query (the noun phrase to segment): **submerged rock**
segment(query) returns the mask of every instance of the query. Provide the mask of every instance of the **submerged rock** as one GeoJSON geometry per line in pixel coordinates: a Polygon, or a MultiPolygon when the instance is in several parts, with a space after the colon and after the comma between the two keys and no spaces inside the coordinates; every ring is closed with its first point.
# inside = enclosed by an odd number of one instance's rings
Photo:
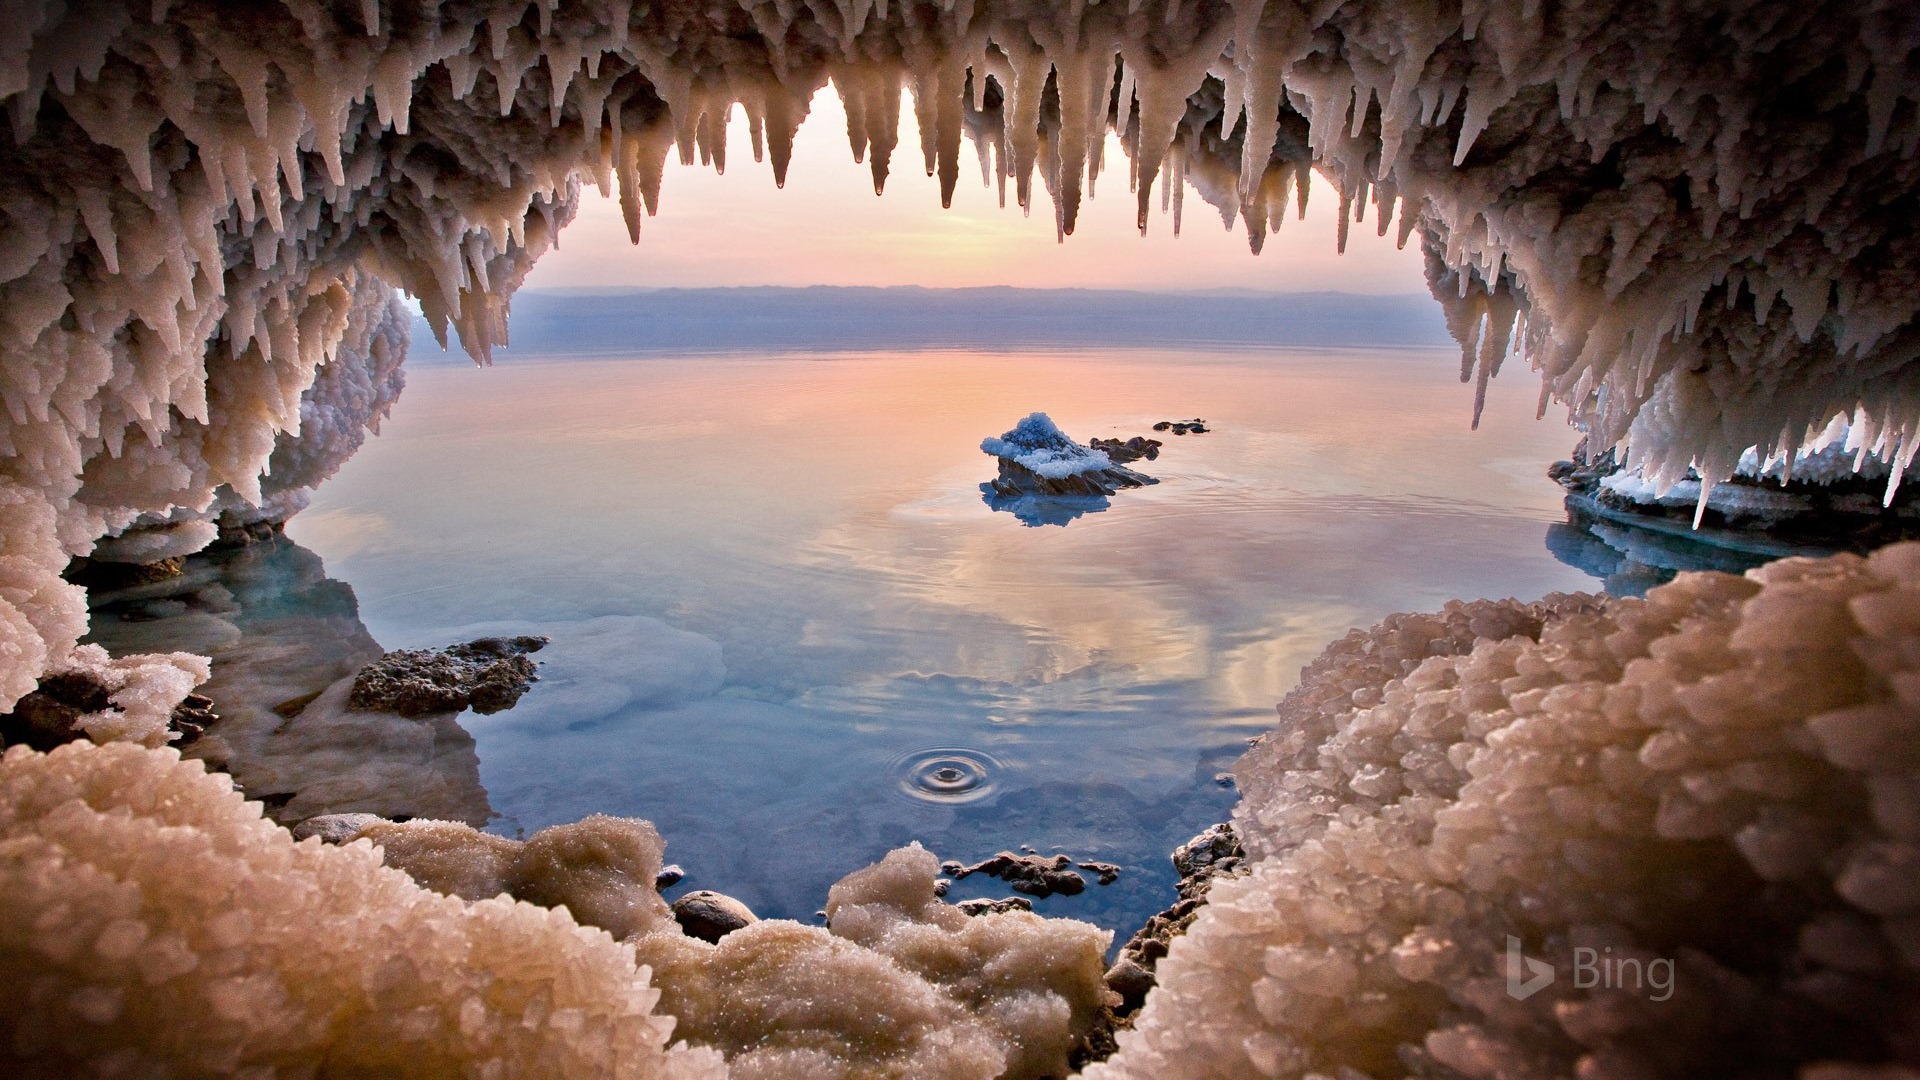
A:
{"type": "Polygon", "coordinates": [[[686,935],[711,943],[717,943],[728,934],[758,922],[758,917],[741,901],[714,891],[702,890],[686,894],[674,901],[671,906],[672,915],[686,935]]]}
{"type": "Polygon", "coordinates": [[[535,664],[526,654],[540,650],[549,640],[543,637],[522,636],[511,638],[484,638],[438,650],[395,650],[356,674],[348,704],[353,708],[390,711],[409,718],[469,708],[486,716],[512,707],[538,677],[535,664]]]}
{"type": "Polygon", "coordinates": [[[999,475],[983,488],[991,494],[1007,498],[1026,496],[1109,496],[1120,490],[1157,483],[1156,479],[1118,465],[1103,451],[1080,445],[1061,431],[1045,413],[1034,412],[1000,437],[983,440],[980,449],[999,460],[999,475]]]}

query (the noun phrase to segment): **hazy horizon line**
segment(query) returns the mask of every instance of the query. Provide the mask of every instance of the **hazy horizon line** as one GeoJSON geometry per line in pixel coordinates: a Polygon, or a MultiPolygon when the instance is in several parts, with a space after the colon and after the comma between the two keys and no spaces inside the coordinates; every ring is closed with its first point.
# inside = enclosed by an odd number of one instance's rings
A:
{"type": "Polygon", "coordinates": [[[756,291],[803,292],[815,291],[864,292],[906,291],[947,293],[1015,292],[1020,293],[1101,293],[1160,296],[1347,297],[1374,299],[1412,298],[1431,299],[1431,293],[1415,291],[1373,292],[1335,289],[1265,289],[1231,286],[1156,289],[1094,286],[1029,286],[1007,285],[936,286],[913,284],[873,285],[817,284],[760,284],[665,286],[635,285],[521,287],[514,295],[603,296],[673,292],[733,292],[756,291]]]}

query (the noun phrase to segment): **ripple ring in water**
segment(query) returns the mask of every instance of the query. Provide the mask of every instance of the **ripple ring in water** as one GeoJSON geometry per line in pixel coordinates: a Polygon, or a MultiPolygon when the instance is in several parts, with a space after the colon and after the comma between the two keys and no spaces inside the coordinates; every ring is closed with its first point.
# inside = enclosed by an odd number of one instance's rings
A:
{"type": "Polygon", "coordinates": [[[897,760],[893,769],[901,791],[912,799],[947,804],[970,803],[984,798],[996,790],[996,778],[1003,768],[999,761],[977,750],[945,747],[917,751],[897,760]]]}

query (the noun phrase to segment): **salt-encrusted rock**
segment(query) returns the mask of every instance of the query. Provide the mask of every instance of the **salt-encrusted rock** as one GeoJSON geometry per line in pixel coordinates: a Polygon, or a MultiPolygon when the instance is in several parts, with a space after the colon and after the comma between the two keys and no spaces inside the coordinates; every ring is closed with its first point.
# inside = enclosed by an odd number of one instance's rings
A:
{"type": "Polygon", "coordinates": [[[1085,890],[1085,880],[1081,875],[1067,868],[1074,861],[1067,855],[1046,857],[1035,855],[1021,855],[1003,851],[990,858],[969,866],[952,864],[954,868],[948,871],[956,880],[981,873],[1006,881],[1015,891],[1043,899],[1054,894],[1075,895],[1085,890]]]}
{"type": "Polygon", "coordinates": [[[1230,823],[1221,823],[1208,828],[1172,853],[1171,859],[1184,887],[1189,882],[1210,878],[1212,874],[1232,870],[1244,855],[1244,850],[1230,823]]]}
{"type": "Polygon", "coordinates": [[[356,674],[348,704],[353,708],[388,711],[411,718],[469,708],[483,715],[510,709],[538,678],[535,662],[526,656],[547,644],[545,637],[520,636],[512,638],[483,638],[437,650],[395,650],[356,674]]]}
{"type": "Polygon", "coordinates": [[[977,916],[1017,911],[1032,912],[1032,901],[1024,897],[1006,897],[1004,898],[976,898],[961,901],[954,905],[956,909],[969,916],[977,916]]]}
{"type": "Polygon", "coordinates": [[[1244,795],[1233,820],[1247,856],[1239,874],[1214,879],[1202,908],[1155,966],[1156,981],[1117,1057],[1088,1071],[1089,1079],[1377,1074],[1668,1077],[1723,1070],[1791,1072],[1837,1059],[1872,1066],[1907,1039],[1920,1004],[1912,939],[1916,769],[1912,693],[1920,656],[1920,544],[1900,544],[1861,556],[1778,560],[1742,576],[1689,572],[1635,600],[1556,595],[1538,603],[1454,602],[1438,613],[1395,616],[1329,646],[1279,708],[1279,724],[1234,767],[1244,795]]]}
{"type": "Polygon", "coordinates": [[[19,700],[10,712],[0,716],[0,742],[8,746],[20,744],[42,751],[85,736],[75,725],[83,715],[113,708],[110,693],[102,683],[84,672],[49,675],[41,680],[38,689],[19,700]]]}
{"type": "Polygon", "coordinates": [[[1547,474],[1567,490],[1570,510],[1617,524],[1680,531],[1685,539],[1769,554],[1829,554],[1839,550],[1864,552],[1891,542],[1920,537],[1920,484],[1913,483],[1915,469],[1907,469],[1906,484],[1897,484],[1892,465],[1850,440],[1854,429],[1835,423],[1810,448],[1794,455],[1790,466],[1785,454],[1765,460],[1749,449],[1729,476],[1708,486],[1694,470],[1665,487],[1649,479],[1639,466],[1622,467],[1612,449],[1589,455],[1584,440],[1570,460],[1553,463],[1547,474]]]}
{"type": "Polygon", "coordinates": [[[1023,496],[1109,496],[1122,489],[1157,483],[1156,479],[1115,464],[1105,452],[1084,446],[1065,435],[1045,413],[1035,412],[1000,437],[983,440],[980,449],[998,460],[999,475],[985,486],[992,494],[1008,499],[1023,496]]]}
{"type": "Polygon", "coordinates": [[[672,915],[686,935],[715,944],[728,934],[758,922],[758,918],[743,902],[715,891],[701,890],[689,893],[675,900],[671,906],[672,915]]]}
{"type": "Polygon", "coordinates": [[[333,844],[346,843],[368,827],[388,820],[377,815],[363,813],[321,814],[294,825],[291,832],[297,841],[318,836],[324,843],[333,844]]]}
{"type": "Polygon", "coordinates": [[[1074,864],[1083,869],[1090,871],[1096,875],[1098,883],[1103,886],[1110,885],[1116,881],[1122,870],[1120,865],[1108,862],[1089,860],[1079,860],[1074,864]]]}
{"type": "Polygon", "coordinates": [[[205,659],[180,653],[134,658],[111,658],[101,646],[89,644],[76,649],[65,664],[41,677],[35,690],[21,697],[9,713],[0,713],[0,745],[26,745],[41,751],[88,736],[100,742],[123,737],[154,746],[170,741],[183,744],[197,738],[216,718],[209,699],[189,691],[208,677],[209,665],[205,659]]]}

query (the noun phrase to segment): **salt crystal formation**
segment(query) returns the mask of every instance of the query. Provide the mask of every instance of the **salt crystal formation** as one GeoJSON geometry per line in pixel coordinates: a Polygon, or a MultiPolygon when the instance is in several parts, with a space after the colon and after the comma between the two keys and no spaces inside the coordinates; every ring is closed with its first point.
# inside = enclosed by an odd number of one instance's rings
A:
{"type": "Polygon", "coordinates": [[[1630,1077],[1775,1072],[1826,1060],[1822,1078],[1882,1076],[1864,1063],[1913,1060],[1920,943],[1920,543],[1860,556],[1782,560],[1742,576],[1691,573],[1638,599],[1455,603],[1436,615],[1400,615],[1330,646],[1281,706],[1281,723],[1235,769],[1245,796],[1233,819],[1252,859],[1249,876],[1216,880],[1200,916],[1157,967],[1158,985],[1114,1060],[1088,1070],[1089,1078],[1414,1075],[1630,1077]],[[1523,956],[1555,968],[1555,981],[1521,997],[1530,969],[1507,958],[1510,936],[1523,956]],[[1636,976],[1602,977],[1602,961],[1629,961],[1636,976]]]}
{"type": "Polygon", "coordinates": [[[830,930],[768,919],[737,929],[713,945],[674,933],[647,935],[636,940],[641,960],[652,965],[662,992],[661,1009],[680,1018],[680,1036],[727,1051],[734,1078],[758,1080],[846,1077],[862,1080],[976,1080],[990,1076],[1021,1080],[1066,1076],[1070,1051],[1094,1029],[1110,999],[1101,980],[1111,933],[1081,922],[1014,911],[971,916],[934,896],[938,859],[914,844],[832,886],[827,905],[830,930]]]}
{"type": "Polygon", "coordinates": [[[540,830],[523,842],[490,835],[459,822],[424,820],[374,823],[357,834],[381,848],[386,865],[401,869],[423,887],[471,901],[506,895],[545,906],[566,908],[579,923],[604,929],[622,938],[672,925],[667,906],[655,889],[664,844],[650,822],[594,814],[581,821],[540,830]]]}
{"type": "Polygon", "coordinates": [[[1885,495],[1919,470],[1909,465],[1906,476],[1896,478],[1889,463],[1857,441],[1857,431],[1838,421],[1800,453],[1762,460],[1752,449],[1742,456],[1729,479],[1706,490],[1696,473],[1663,489],[1638,466],[1620,467],[1614,454],[1592,456],[1577,448],[1576,461],[1554,466],[1550,473],[1576,497],[1569,502],[1597,512],[1620,511],[1638,515],[1690,518],[1696,531],[1702,523],[1764,532],[1766,538],[1857,550],[1920,535],[1920,499],[1911,485],[1885,495]]]}
{"type": "Polygon", "coordinates": [[[1095,1027],[1108,1000],[1101,977],[1110,933],[1087,924],[1018,912],[972,918],[934,896],[938,860],[917,845],[893,851],[879,864],[844,878],[828,894],[829,930],[781,920],[751,921],[711,942],[686,934],[655,889],[664,844],[648,822],[596,815],[580,822],[547,828],[522,842],[483,833],[457,822],[374,823],[358,834],[381,848],[387,866],[402,869],[424,888],[473,901],[503,895],[567,909],[579,921],[631,940],[658,978],[662,1010],[679,1018],[678,1036],[725,1051],[736,1078],[871,1077],[1033,1078],[1066,1075],[1068,1054],[1095,1027]]]}
{"type": "Polygon", "coordinates": [[[720,1080],[726,1067],[712,1051],[666,1048],[674,1023],[653,1013],[657,993],[627,947],[557,911],[503,898],[471,904],[425,891],[381,862],[372,846],[298,842],[236,794],[229,780],[164,750],[80,742],[43,754],[16,746],[0,760],[0,970],[0,1070],[10,1076],[165,1075],[582,1076],[720,1080]]]}

